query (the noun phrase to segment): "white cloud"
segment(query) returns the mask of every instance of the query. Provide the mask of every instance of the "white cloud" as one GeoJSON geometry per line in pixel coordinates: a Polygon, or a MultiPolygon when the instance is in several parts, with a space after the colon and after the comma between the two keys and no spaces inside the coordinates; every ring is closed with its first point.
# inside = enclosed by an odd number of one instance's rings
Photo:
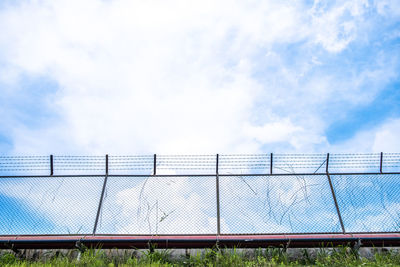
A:
{"type": "Polygon", "coordinates": [[[377,153],[382,152],[398,152],[400,149],[400,141],[397,137],[400,130],[400,119],[396,118],[397,119],[389,119],[380,125],[358,132],[355,136],[348,140],[342,143],[331,147],[331,151],[340,152],[355,152],[353,151],[362,152],[373,152],[377,153]]]}
{"type": "Polygon", "coordinates": [[[316,0],[311,6],[301,0],[287,3],[281,1],[243,2],[221,1],[172,1],[167,4],[161,1],[74,1],[23,1],[3,8],[0,12],[2,31],[0,38],[0,79],[5,85],[0,88],[9,94],[33,93],[20,90],[23,77],[44,77],[58,84],[57,90],[51,89],[43,94],[44,104],[56,118],[39,126],[20,122],[11,105],[4,109],[8,116],[1,121],[11,137],[14,148],[12,153],[21,154],[57,152],[75,154],[119,154],[164,153],[264,152],[266,147],[272,150],[312,152],[324,150],[329,145],[324,133],[337,114],[331,117],[332,111],[341,114],[347,112],[346,105],[354,106],[372,101],[385,85],[397,76],[397,59],[384,51],[376,55],[376,60],[360,68],[357,63],[348,67],[350,71],[323,69],[332,58],[336,59],[353,43],[368,40],[372,22],[368,15],[375,11],[383,16],[386,7],[396,5],[389,1],[372,4],[368,1],[340,1],[329,4],[316,0]],[[282,52],[281,47],[285,49],[292,46],[298,47],[294,51],[282,52]]]}
{"type": "Polygon", "coordinates": [[[248,135],[254,138],[261,143],[267,143],[280,142],[288,140],[290,136],[297,132],[302,132],[303,130],[302,128],[294,126],[289,119],[283,119],[285,120],[274,122],[268,123],[262,126],[250,126],[246,129],[248,135]]]}
{"type": "MultiPolygon", "coordinates": [[[[49,0],[45,1],[22,1],[0,10],[0,84],[6,105],[0,109],[6,116],[1,117],[2,131],[9,133],[14,147],[10,154],[77,154],[218,153],[288,152],[297,151],[306,152],[380,151],[399,150],[400,146],[395,134],[400,131],[399,120],[389,121],[370,130],[358,133],[354,138],[339,145],[331,146],[325,137],[327,127],[354,106],[371,102],[386,85],[398,76],[398,58],[387,51],[374,52],[374,59],[363,63],[364,57],[360,55],[359,62],[347,62],[341,55],[354,43],[368,43],[374,33],[375,11],[381,16],[395,17],[398,7],[395,1],[370,2],[365,0],[327,2],[315,1],[311,7],[304,1],[168,1],[108,1],[49,0]],[[36,93],[22,88],[24,77],[45,78],[59,85],[42,93],[43,103],[55,116],[40,125],[30,125],[23,121],[7,99],[20,94],[32,95],[36,93]],[[339,63],[330,65],[336,59],[339,63]]],[[[162,233],[182,230],[182,217],[198,234],[215,230],[215,215],[204,204],[214,181],[195,186],[183,178],[169,180],[148,180],[145,202],[130,202],[140,198],[144,183],[127,182],[125,187],[110,191],[103,212],[103,216],[122,216],[117,230],[123,232],[145,231],[162,233]],[[139,214],[139,222],[130,220],[133,212],[150,207],[149,212],[139,214]],[[168,216],[160,223],[163,212],[176,216],[168,216]]],[[[60,226],[77,227],[68,216],[80,217],[95,206],[94,202],[87,203],[63,219],[53,212],[51,205],[40,205],[41,192],[24,199],[60,226]]],[[[264,218],[244,204],[243,210],[254,219],[253,230],[262,231],[263,226],[273,226],[276,231],[287,231],[289,227],[264,218]]],[[[284,209],[294,201],[284,197],[284,192],[290,192],[292,196],[300,195],[299,185],[275,190],[276,208],[284,209]]],[[[322,217],[332,224],[338,224],[335,215],[327,210],[322,217]]],[[[66,190],[58,204],[72,203],[77,206],[66,190]]],[[[222,228],[229,231],[228,218],[223,218],[222,228]]],[[[21,195],[10,195],[23,201],[21,195]]],[[[250,218],[241,214],[241,221],[250,218]]],[[[300,205],[304,212],[307,206],[300,205]]]]}
{"type": "Polygon", "coordinates": [[[381,0],[379,1],[374,1],[374,3],[376,6],[378,13],[382,15],[388,15],[393,16],[395,17],[400,15],[400,5],[398,1],[392,0],[381,0]]]}
{"type": "Polygon", "coordinates": [[[383,125],[379,127],[375,134],[373,141],[372,149],[377,152],[379,151],[396,152],[400,150],[400,141],[398,137],[398,134],[400,130],[400,119],[396,119],[394,120],[390,120],[383,125]]]}

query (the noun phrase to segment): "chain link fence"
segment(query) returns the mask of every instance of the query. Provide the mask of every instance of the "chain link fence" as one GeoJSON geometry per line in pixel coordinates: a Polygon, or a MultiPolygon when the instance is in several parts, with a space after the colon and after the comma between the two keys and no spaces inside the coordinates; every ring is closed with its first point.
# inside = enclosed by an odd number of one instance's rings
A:
{"type": "Polygon", "coordinates": [[[0,234],[71,234],[90,233],[93,228],[93,223],[96,216],[96,211],[95,207],[98,205],[103,181],[102,177],[48,177],[36,177],[22,178],[4,177],[0,179],[0,234]]]}
{"type": "Polygon", "coordinates": [[[224,220],[224,226],[221,233],[304,233],[327,232],[341,232],[340,226],[328,182],[326,176],[317,175],[313,176],[299,175],[283,176],[228,176],[220,177],[221,207],[221,216],[224,220]]]}
{"type": "Polygon", "coordinates": [[[215,177],[209,176],[192,176],[188,177],[182,176],[155,177],[151,176],[138,177],[109,177],[107,183],[105,191],[103,205],[99,216],[99,220],[96,233],[103,234],[107,234],[111,233],[118,234],[150,234],[154,235],[163,234],[210,234],[215,233],[217,225],[216,204],[215,177]]]}
{"type": "Polygon", "coordinates": [[[381,174],[377,175],[331,175],[333,182],[345,229],[350,232],[400,232],[400,175],[392,174],[381,174]]]}
{"type": "Polygon", "coordinates": [[[110,234],[117,235],[210,234],[341,233],[400,232],[400,153],[351,154],[270,154],[229,155],[188,155],[98,156],[38,156],[0,157],[0,235],[89,234],[110,234]]]}

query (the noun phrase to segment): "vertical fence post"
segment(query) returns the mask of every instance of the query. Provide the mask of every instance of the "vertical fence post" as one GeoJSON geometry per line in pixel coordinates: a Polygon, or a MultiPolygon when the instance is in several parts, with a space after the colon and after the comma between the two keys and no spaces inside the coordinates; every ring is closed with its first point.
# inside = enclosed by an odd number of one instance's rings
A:
{"type": "Polygon", "coordinates": [[[107,182],[108,176],[108,153],[105,157],[105,176],[104,180],[101,194],[100,198],[97,212],[94,226],[93,231],[93,235],[97,234],[96,233],[98,222],[101,211],[104,195],[107,182]]]}
{"type": "Polygon", "coordinates": [[[334,189],[329,172],[329,153],[327,153],[326,164],[326,173],[330,187],[330,188],[334,202],[335,206],[338,216],[338,217],[341,227],[343,233],[346,233],[344,225],[340,211],[336,197],[336,195],[334,189]]]}
{"type": "Polygon", "coordinates": [[[383,152],[381,152],[380,155],[380,172],[382,175],[383,171],[383,152]]]}
{"type": "Polygon", "coordinates": [[[273,153],[270,153],[270,173],[272,176],[273,172],[273,153]]]}
{"type": "Polygon", "coordinates": [[[326,164],[326,172],[328,175],[329,171],[329,155],[331,154],[327,153],[326,164]]]}
{"type": "Polygon", "coordinates": [[[219,236],[221,232],[220,229],[220,203],[219,186],[219,154],[217,154],[216,157],[216,192],[217,216],[217,233],[219,236]]]}
{"type": "Polygon", "coordinates": [[[54,172],[53,157],[53,155],[50,155],[50,176],[53,176],[54,172]]]}
{"type": "Polygon", "coordinates": [[[108,176],[109,166],[108,160],[109,162],[108,158],[108,154],[106,154],[105,159],[105,175],[108,176]]]}
{"type": "Polygon", "coordinates": [[[154,154],[153,161],[153,175],[156,175],[156,170],[157,158],[156,154],[154,154]]]}

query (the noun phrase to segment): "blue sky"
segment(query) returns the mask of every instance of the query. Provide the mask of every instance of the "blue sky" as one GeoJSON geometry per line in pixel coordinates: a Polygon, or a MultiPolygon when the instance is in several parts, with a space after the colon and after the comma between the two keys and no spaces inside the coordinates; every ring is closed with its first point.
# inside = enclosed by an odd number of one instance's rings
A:
{"type": "MultiPolygon", "coordinates": [[[[111,155],[144,154],[292,153],[396,152],[400,151],[400,75],[400,2],[396,0],[342,0],[326,2],[297,0],[237,1],[220,0],[185,1],[77,0],[0,1],[0,155],[111,155]]],[[[174,221],[189,214],[185,202],[196,208],[192,220],[202,219],[200,233],[215,228],[215,216],[207,213],[212,207],[202,208],[201,203],[211,200],[202,194],[212,187],[195,188],[185,195],[180,195],[182,188],[190,189],[193,185],[186,179],[176,179],[169,184],[175,193],[165,198],[152,197],[153,192],[163,193],[156,182],[149,183],[148,203],[129,205],[130,198],[139,196],[144,183],[132,184],[126,188],[111,188],[109,205],[120,205],[121,217],[154,202],[165,210],[171,202],[182,211],[166,225],[181,227],[174,221]]],[[[83,216],[97,205],[98,192],[87,190],[93,181],[83,181],[82,194],[91,202],[70,212],[72,185],[63,184],[58,203],[68,211],[66,217],[59,217],[50,201],[48,206],[40,204],[40,199],[55,199],[49,193],[60,187],[57,181],[47,187],[38,183],[35,189],[36,195],[24,196],[3,186],[0,200],[33,217],[46,214],[45,226],[79,230],[79,224],[68,216],[83,216]]],[[[298,192],[301,185],[281,183],[274,192],[298,192]]],[[[324,216],[333,228],[338,226],[332,205],[324,216]]],[[[389,201],[384,209],[394,214],[398,211],[398,203],[389,201]]],[[[133,221],[126,221],[132,224],[123,226],[126,231],[137,230],[133,221]]],[[[381,220],[369,213],[361,213],[373,222],[381,220]]],[[[249,206],[244,201],[243,209],[251,210],[253,200],[249,197],[249,206]]],[[[148,213],[157,223],[158,217],[154,209],[148,213]]],[[[337,186],[348,183],[345,177],[337,180],[337,186]]],[[[267,181],[253,179],[254,187],[267,181]]],[[[27,191],[27,185],[22,185],[21,192],[27,191]]],[[[360,219],[349,210],[350,217],[360,219]]],[[[319,202],[316,189],[315,204],[319,202]]]]}
{"type": "Polygon", "coordinates": [[[3,2],[0,6],[0,25],[2,32],[0,39],[0,147],[3,154],[88,154],[209,153],[328,152],[362,152],[399,151],[400,143],[395,136],[400,128],[399,111],[400,6],[397,1],[370,1],[366,0],[336,1],[329,4],[319,1],[254,1],[250,3],[201,1],[190,4],[175,0],[169,3],[119,0],[113,1],[57,1],[23,1],[3,2]]]}

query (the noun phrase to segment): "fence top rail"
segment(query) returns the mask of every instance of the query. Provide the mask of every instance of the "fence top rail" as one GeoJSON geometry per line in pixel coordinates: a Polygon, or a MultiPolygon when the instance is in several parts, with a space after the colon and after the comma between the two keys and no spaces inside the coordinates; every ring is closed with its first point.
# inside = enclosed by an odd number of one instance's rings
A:
{"type": "MultiPolygon", "coordinates": [[[[262,157],[269,156],[273,154],[273,156],[290,157],[294,156],[295,157],[325,156],[326,156],[326,153],[257,153],[259,154],[219,154],[220,157],[262,157]]],[[[330,153],[330,156],[346,157],[369,156],[374,157],[382,153],[386,156],[396,156],[400,157],[400,152],[391,152],[389,153],[383,152],[379,153],[330,153]]],[[[157,154],[157,157],[181,157],[185,158],[192,157],[215,157],[217,154],[157,154]]],[[[25,159],[32,158],[48,158],[50,155],[0,155],[0,158],[9,158],[14,159],[21,158],[25,159]]],[[[104,155],[58,155],[54,154],[53,153],[54,157],[63,158],[104,158],[104,155]]],[[[139,155],[135,154],[129,155],[115,155],[107,154],[111,157],[119,158],[128,157],[128,158],[133,157],[153,157],[154,154],[147,154],[139,155]]]]}
{"type": "MultiPolygon", "coordinates": [[[[218,174],[219,177],[278,177],[287,178],[296,177],[319,176],[326,176],[326,173],[277,173],[275,174],[218,174]]],[[[191,177],[215,177],[217,174],[155,174],[157,175],[147,174],[143,175],[139,174],[109,174],[108,177],[134,178],[151,177],[167,177],[174,177],[178,178],[180,177],[184,178],[191,177]]],[[[63,178],[92,177],[94,178],[99,177],[104,177],[104,174],[69,174],[64,175],[0,175],[0,179],[9,178],[63,178]]],[[[375,176],[396,175],[400,175],[400,172],[386,172],[382,173],[378,172],[345,172],[341,173],[329,173],[330,176],[375,176]]]]}
{"type": "Polygon", "coordinates": [[[400,171],[400,153],[351,153],[339,154],[335,153],[329,154],[316,153],[310,154],[283,154],[267,153],[263,154],[233,154],[201,155],[113,155],[51,155],[47,156],[39,155],[0,155],[0,176],[37,175],[45,175],[49,173],[53,175],[80,174],[88,174],[99,175],[104,174],[107,168],[108,174],[125,175],[174,174],[178,175],[189,174],[214,174],[218,168],[220,174],[278,174],[323,173],[327,172],[334,173],[372,173],[377,172],[381,173],[396,172],[400,171]]]}

